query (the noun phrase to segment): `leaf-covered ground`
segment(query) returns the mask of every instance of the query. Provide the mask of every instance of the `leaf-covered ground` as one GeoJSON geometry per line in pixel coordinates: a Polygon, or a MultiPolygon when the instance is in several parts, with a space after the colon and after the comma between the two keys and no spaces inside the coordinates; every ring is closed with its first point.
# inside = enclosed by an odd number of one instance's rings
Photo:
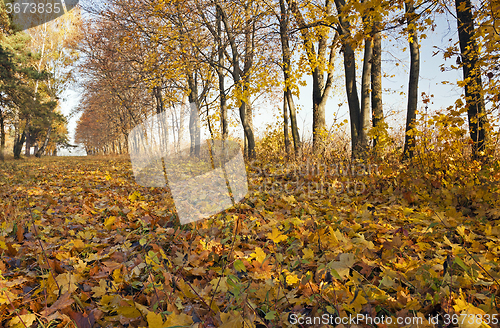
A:
{"type": "MultiPolygon", "coordinates": [[[[499,327],[500,275],[500,210],[490,204],[497,204],[498,194],[494,191],[476,197],[491,197],[482,204],[456,201],[453,186],[444,187],[441,181],[431,180],[437,196],[435,203],[425,199],[426,194],[417,192],[420,181],[398,184],[393,171],[379,167],[376,173],[343,175],[341,171],[317,172],[306,167],[253,164],[248,166],[251,192],[235,207],[199,223],[180,226],[167,189],[139,187],[134,181],[129,160],[124,158],[48,158],[0,163],[0,327],[303,327],[307,326],[384,327],[499,327]],[[315,317],[328,318],[329,322],[310,322],[315,317]]],[[[484,192],[471,184],[471,192],[484,192]]]]}

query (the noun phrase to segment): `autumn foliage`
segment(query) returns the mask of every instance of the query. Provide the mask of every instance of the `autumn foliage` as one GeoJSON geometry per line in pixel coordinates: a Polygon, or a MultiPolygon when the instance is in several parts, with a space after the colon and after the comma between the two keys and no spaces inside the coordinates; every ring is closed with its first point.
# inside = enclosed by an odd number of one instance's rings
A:
{"type": "MultiPolygon", "coordinates": [[[[6,27],[0,34],[0,300],[0,328],[57,327],[172,327],[431,327],[500,328],[500,170],[498,113],[500,1],[483,1],[479,7],[467,0],[321,1],[278,0],[274,1],[219,0],[159,1],[113,0],[104,2],[88,0],[83,19],[76,10],[63,25],[45,25],[30,36],[10,29],[10,18],[0,4],[0,25],[6,27]],[[244,152],[249,192],[232,207],[197,222],[181,225],[170,189],[140,186],[134,176],[128,150],[152,145],[132,129],[157,120],[167,118],[156,125],[163,133],[157,147],[198,159],[202,139],[235,140],[244,152]],[[434,52],[443,56],[442,70],[460,70],[463,78],[453,83],[458,94],[445,108],[432,107],[434,95],[419,91],[420,44],[446,14],[451,12],[459,39],[434,52]],[[382,62],[382,44],[386,39],[403,40],[409,47],[409,69],[405,125],[391,126],[389,109],[383,107],[382,62]],[[22,148],[40,144],[38,156],[68,145],[66,119],[57,111],[61,94],[75,77],[82,99],[72,114],[78,118],[74,141],[84,146],[87,157],[21,158],[22,148]],[[296,102],[307,78],[311,81],[310,96],[311,135],[299,130],[296,102]],[[327,127],[327,99],[341,88],[349,119],[336,119],[327,127]],[[259,109],[275,119],[264,129],[253,122],[259,109]],[[2,156],[11,138],[15,160],[2,156]],[[278,115],[268,109],[279,107],[278,115]]],[[[163,167],[177,163],[172,158],[163,158],[163,167]]],[[[181,170],[197,171],[186,165],[181,170]]]]}
{"type": "MultiPolygon", "coordinates": [[[[248,163],[250,193],[237,206],[206,220],[182,226],[178,224],[173,203],[167,189],[139,187],[134,181],[128,157],[108,157],[41,159],[36,161],[6,162],[2,164],[0,214],[2,218],[0,242],[2,271],[0,309],[2,325],[13,327],[247,327],[288,327],[292,315],[345,317],[365,314],[371,317],[413,318],[423,316],[425,326],[443,326],[446,316],[473,314],[492,319],[498,310],[500,271],[498,242],[500,221],[498,183],[500,178],[498,158],[491,157],[490,163],[467,162],[459,155],[452,159],[450,145],[424,152],[412,165],[402,165],[388,158],[383,162],[361,163],[332,158],[290,162],[261,158],[248,163]],[[426,319],[438,315],[440,324],[432,325],[426,319]]],[[[280,157],[278,146],[273,158],[280,157]]],[[[489,327],[499,326],[491,321],[489,327]]]]}

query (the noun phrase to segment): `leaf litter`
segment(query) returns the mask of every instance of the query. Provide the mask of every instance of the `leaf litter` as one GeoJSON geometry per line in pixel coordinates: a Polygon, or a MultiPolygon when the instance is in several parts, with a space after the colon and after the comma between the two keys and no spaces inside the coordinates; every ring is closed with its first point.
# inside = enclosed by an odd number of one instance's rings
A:
{"type": "MultiPolygon", "coordinates": [[[[476,208],[483,221],[446,206],[423,201],[416,193],[395,189],[389,174],[361,177],[366,189],[357,193],[337,192],[320,188],[318,183],[334,183],[340,177],[302,175],[276,170],[269,172],[249,167],[249,184],[251,191],[237,206],[208,219],[182,226],[178,222],[168,189],[139,187],[135,182],[127,158],[62,158],[0,163],[0,271],[0,327],[295,327],[290,322],[290,315],[342,318],[361,314],[373,317],[424,317],[422,327],[444,326],[444,316],[467,314],[490,316],[498,313],[500,270],[500,214],[495,208],[476,208]],[[268,190],[262,188],[265,179],[280,183],[281,188],[268,190]],[[439,324],[432,324],[426,319],[438,315],[439,324]],[[295,181],[300,183],[288,188],[295,181]]],[[[498,323],[490,322],[462,327],[499,327],[498,323]]]]}

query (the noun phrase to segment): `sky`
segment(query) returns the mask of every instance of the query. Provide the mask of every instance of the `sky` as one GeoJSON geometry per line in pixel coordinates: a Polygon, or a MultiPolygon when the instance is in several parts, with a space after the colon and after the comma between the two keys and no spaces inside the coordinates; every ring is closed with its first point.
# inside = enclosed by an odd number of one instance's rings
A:
{"type": "MultiPolygon", "coordinates": [[[[429,113],[452,105],[463,91],[454,84],[462,78],[462,70],[449,70],[441,72],[440,65],[444,63],[446,68],[455,63],[455,58],[444,61],[442,51],[434,53],[439,50],[433,46],[444,49],[449,45],[458,41],[455,22],[452,17],[442,15],[437,18],[435,31],[426,31],[427,38],[420,41],[420,67],[419,96],[423,91],[428,95],[434,95],[428,109],[429,113]],[[443,84],[442,81],[450,81],[452,84],[443,84]]],[[[408,86],[409,55],[407,38],[394,32],[386,33],[387,38],[382,39],[382,72],[389,75],[382,80],[384,110],[389,126],[395,130],[403,129],[406,118],[406,94],[408,86]]],[[[334,90],[327,103],[326,120],[329,129],[334,122],[335,118],[337,123],[349,118],[347,103],[345,95],[342,59],[340,53],[335,67],[338,67],[337,77],[334,90]]],[[[300,98],[295,100],[299,110],[297,115],[300,135],[307,140],[311,138],[312,122],[312,86],[310,77],[305,77],[307,85],[300,88],[300,98]]],[[[254,122],[258,135],[262,135],[265,126],[276,122],[276,116],[282,113],[282,104],[273,104],[267,103],[256,106],[254,122]]],[[[61,106],[63,114],[68,115],[79,103],[81,96],[78,90],[67,90],[63,95],[64,100],[61,106]]],[[[70,142],[73,142],[78,116],[69,120],[68,129],[70,136],[70,142]]],[[[59,155],[86,155],[82,148],[73,151],[63,150],[59,151],[59,155]]],[[[357,71],[358,77],[361,73],[362,57],[361,51],[357,56],[359,64],[357,71]]],[[[242,129],[238,127],[231,132],[238,137],[243,135],[242,129]]],[[[424,110],[421,96],[419,102],[419,109],[424,110]]],[[[238,113],[231,113],[239,122],[238,113]]],[[[358,94],[360,91],[360,78],[358,78],[358,94]]]]}

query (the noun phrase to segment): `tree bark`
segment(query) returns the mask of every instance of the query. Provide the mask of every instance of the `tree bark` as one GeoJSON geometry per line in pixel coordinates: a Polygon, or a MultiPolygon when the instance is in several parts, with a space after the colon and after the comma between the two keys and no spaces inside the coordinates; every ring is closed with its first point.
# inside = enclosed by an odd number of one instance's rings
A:
{"type": "Polygon", "coordinates": [[[223,66],[224,62],[224,51],[222,43],[222,15],[218,6],[216,9],[216,26],[217,32],[216,36],[217,40],[218,60],[217,72],[219,85],[220,111],[221,115],[221,127],[222,139],[226,140],[228,136],[227,111],[227,97],[225,89],[223,66]]]}
{"type": "MultiPolygon", "coordinates": [[[[168,141],[169,143],[168,126],[167,117],[164,113],[161,117],[163,118],[160,122],[160,141],[165,152],[168,153],[168,141]]],[[[157,116],[165,112],[164,103],[160,86],[155,86],[153,89],[153,93],[156,100],[156,108],[157,116]]],[[[121,146],[121,141],[119,142],[120,154],[122,153],[121,146]]]]}
{"type": "MultiPolygon", "coordinates": [[[[225,28],[232,54],[231,62],[233,67],[231,73],[235,84],[245,95],[246,88],[244,79],[249,79],[249,71],[253,64],[253,38],[255,30],[255,25],[246,20],[245,35],[245,47],[244,70],[241,72],[240,63],[240,56],[234,32],[229,25],[227,15],[219,2],[217,2],[217,6],[220,10],[222,22],[225,28]]],[[[242,99],[239,108],[240,119],[245,133],[245,139],[248,144],[248,148],[246,154],[249,158],[255,158],[255,140],[252,128],[247,119],[248,99],[242,99]]],[[[250,18],[249,7],[247,4],[245,16],[250,18]]]]}
{"type": "Polygon", "coordinates": [[[31,137],[32,137],[28,128],[25,132],[26,136],[25,137],[25,156],[29,157],[31,155],[30,150],[31,152],[31,137]]]}
{"type": "Polygon", "coordinates": [[[364,41],[365,42],[364,53],[363,68],[362,72],[361,99],[360,124],[360,141],[359,146],[361,152],[366,153],[369,147],[369,143],[368,132],[370,128],[370,98],[371,76],[372,59],[373,49],[373,41],[371,37],[367,37],[364,41]]]}
{"type": "Polygon", "coordinates": [[[407,17],[407,21],[410,53],[410,71],[409,76],[408,97],[405,141],[403,153],[403,159],[409,159],[414,156],[415,140],[414,131],[412,131],[415,127],[416,114],[418,102],[418,88],[420,63],[419,56],[420,56],[417,32],[415,26],[416,22],[413,1],[415,0],[410,0],[405,3],[405,9],[407,17]]]}
{"type": "MultiPolygon", "coordinates": [[[[322,137],[322,133],[326,126],[325,115],[326,102],[331,92],[333,85],[333,68],[335,49],[332,41],[332,46],[328,47],[328,35],[319,35],[318,50],[316,51],[314,44],[310,41],[314,39],[310,34],[306,23],[301,13],[295,0],[288,0],[289,7],[294,15],[298,26],[301,32],[309,63],[312,69],[313,91],[312,90],[313,110],[313,148],[315,152],[319,151],[323,143],[322,137]],[[324,74],[324,69],[318,66],[318,62],[325,62],[327,66],[326,70],[327,74],[326,81],[324,74]],[[327,49],[330,48],[330,53],[327,59],[327,49]]],[[[326,14],[330,16],[333,12],[333,6],[331,1],[326,0],[326,14]]]]}
{"type": "MultiPolygon", "coordinates": [[[[252,15],[251,10],[251,6],[252,2],[247,2],[244,7],[245,11],[245,18],[246,24],[244,34],[245,32],[245,43],[244,66],[242,76],[244,82],[242,86],[243,91],[243,95],[249,95],[247,100],[245,96],[245,113],[246,123],[249,127],[252,132],[252,138],[254,129],[253,124],[253,110],[250,101],[250,97],[248,90],[250,86],[251,80],[251,69],[253,65],[254,55],[254,48],[255,26],[252,15]]],[[[249,136],[246,134],[244,135],[247,140],[246,146],[247,144],[248,149],[246,149],[247,155],[250,159],[250,143],[249,136]]]]}
{"type": "Polygon", "coordinates": [[[6,143],[5,126],[4,115],[1,109],[0,111],[0,160],[4,162],[5,141],[6,143]]]}
{"type": "Polygon", "coordinates": [[[36,151],[35,156],[38,158],[40,158],[44,152],[47,146],[50,139],[51,132],[52,130],[52,126],[50,125],[47,131],[47,132],[43,145],[36,151]]]}
{"type": "Polygon", "coordinates": [[[21,135],[17,134],[14,142],[13,151],[15,160],[16,159],[20,159],[23,145],[25,142],[26,138],[26,134],[29,128],[29,118],[26,123],[25,129],[23,131],[21,135]]]}
{"type": "Polygon", "coordinates": [[[190,154],[198,157],[200,154],[200,121],[198,92],[197,73],[188,73],[189,98],[190,106],[190,119],[189,123],[190,139],[190,154]]]}
{"type": "Polygon", "coordinates": [[[296,109],[293,98],[292,93],[290,89],[287,89],[285,94],[288,105],[290,115],[290,119],[292,135],[293,140],[294,144],[294,151],[296,156],[300,156],[301,147],[300,134],[299,136],[297,121],[296,113],[296,109]]]}
{"type": "Polygon", "coordinates": [[[480,69],[478,62],[478,49],[474,34],[475,34],[471,0],[455,0],[457,17],[457,23],[462,61],[463,75],[465,81],[467,81],[465,85],[465,93],[470,136],[473,142],[472,156],[476,159],[481,158],[480,152],[484,151],[486,141],[488,136],[486,130],[488,122],[485,109],[485,104],[480,69]]]}
{"type": "MultiPolygon", "coordinates": [[[[372,66],[371,67],[371,86],[372,92],[371,97],[372,115],[372,119],[373,127],[376,128],[380,125],[379,124],[383,119],[382,88],[381,58],[381,33],[379,30],[378,24],[375,24],[374,30],[373,41],[372,66]]],[[[373,141],[374,148],[377,143],[377,137],[375,137],[373,141]]]]}
{"type": "Polygon", "coordinates": [[[300,147],[300,140],[296,117],[296,110],[290,86],[291,55],[288,32],[289,34],[289,23],[290,15],[285,6],[285,0],[280,0],[280,14],[279,18],[280,26],[280,37],[282,49],[282,55],[283,63],[282,67],[283,71],[285,84],[284,101],[284,107],[287,107],[290,115],[290,121],[293,141],[294,143],[294,152],[296,156],[298,156],[300,147]]]}
{"type": "Polygon", "coordinates": [[[288,157],[290,154],[290,148],[289,129],[289,125],[288,120],[289,122],[288,111],[288,104],[286,96],[286,93],[284,93],[283,104],[284,127],[284,136],[285,150],[288,157]]]}
{"type": "Polygon", "coordinates": [[[157,114],[164,112],[164,105],[160,87],[159,86],[155,86],[153,89],[153,93],[155,97],[156,101],[156,103],[157,109],[156,107],[157,114]]]}
{"type": "Polygon", "coordinates": [[[335,2],[339,16],[340,29],[341,33],[342,48],[344,56],[345,83],[350,117],[351,137],[352,157],[355,158],[359,155],[359,149],[361,130],[361,112],[358,94],[357,92],[356,81],[355,54],[351,44],[350,26],[349,22],[341,17],[343,8],[345,5],[345,0],[335,0],[335,2]]]}

